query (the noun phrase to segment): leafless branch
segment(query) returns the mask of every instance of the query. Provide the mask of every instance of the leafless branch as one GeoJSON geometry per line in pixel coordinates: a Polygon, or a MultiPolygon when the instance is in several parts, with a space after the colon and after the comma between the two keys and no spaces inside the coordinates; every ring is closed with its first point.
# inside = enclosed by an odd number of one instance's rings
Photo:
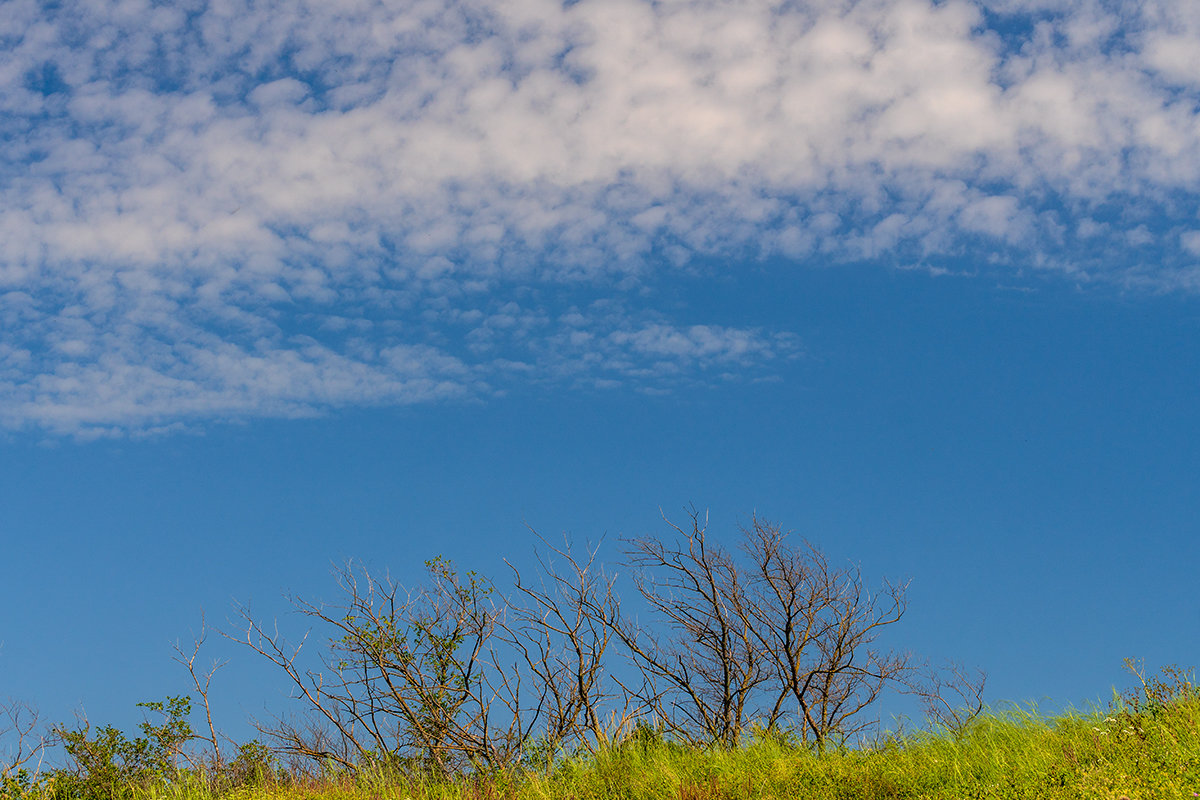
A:
{"type": "Polygon", "coordinates": [[[767,677],[757,653],[746,607],[747,598],[742,573],[731,554],[707,541],[707,520],[692,508],[687,530],[663,518],[679,537],[673,544],[649,537],[627,540],[627,554],[635,570],[634,585],[663,631],[631,623],[609,624],[644,676],[638,699],[675,735],[688,740],[736,745],[754,714],[755,696],[767,677]]]}
{"type": "Polygon", "coordinates": [[[219,767],[223,763],[221,755],[219,738],[214,724],[209,696],[211,681],[215,673],[225,665],[226,661],[213,661],[207,671],[198,672],[196,661],[208,635],[203,612],[202,614],[199,634],[193,639],[193,646],[190,653],[186,652],[178,641],[173,645],[176,653],[175,661],[186,668],[203,705],[209,736],[198,738],[209,743],[213,752],[213,763],[219,767]]]}
{"type": "Polygon", "coordinates": [[[960,736],[985,708],[983,698],[987,675],[981,670],[969,670],[961,664],[950,661],[940,669],[927,664],[915,676],[908,691],[921,699],[924,711],[930,723],[943,728],[955,736],[960,736]]]}
{"type": "Polygon", "coordinates": [[[50,741],[47,734],[39,730],[40,716],[38,710],[27,703],[10,699],[0,704],[0,742],[5,743],[5,755],[0,764],[0,779],[7,779],[13,777],[36,757],[39,770],[41,759],[50,741]]]}
{"type": "Polygon", "coordinates": [[[597,561],[598,547],[588,548],[582,557],[576,556],[567,540],[562,547],[553,546],[534,532],[543,547],[535,553],[541,570],[537,583],[527,581],[510,562],[517,596],[523,603],[510,601],[510,622],[505,628],[510,643],[540,688],[531,715],[543,719],[541,727],[545,743],[554,750],[573,741],[591,753],[610,742],[614,727],[602,718],[602,709],[610,708],[618,730],[629,715],[629,696],[606,688],[605,660],[614,630],[605,621],[619,618],[619,607],[611,577],[604,575],[597,561]],[[610,704],[619,697],[621,702],[615,707],[610,704]]]}

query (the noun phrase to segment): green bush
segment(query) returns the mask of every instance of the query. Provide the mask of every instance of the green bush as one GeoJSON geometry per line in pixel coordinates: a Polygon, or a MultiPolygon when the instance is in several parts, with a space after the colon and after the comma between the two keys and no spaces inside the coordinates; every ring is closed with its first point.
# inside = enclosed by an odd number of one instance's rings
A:
{"type": "Polygon", "coordinates": [[[194,737],[187,719],[191,710],[190,696],[168,697],[164,702],[149,702],[137,704],[163,716],[163,722],[156,726],[147,720],[139,725],[142,735],[131,738],[112,726],[105,726],[95,730],[85,721],[83,727],[71,731],[59,725],[54,730],[72,764],[68,767],[51,773],[52,794],[57,798],[85,798],[89,800],[118,800],[132,796],[136,788],[168,781],[178,776],[184,745],[194,737]]]}

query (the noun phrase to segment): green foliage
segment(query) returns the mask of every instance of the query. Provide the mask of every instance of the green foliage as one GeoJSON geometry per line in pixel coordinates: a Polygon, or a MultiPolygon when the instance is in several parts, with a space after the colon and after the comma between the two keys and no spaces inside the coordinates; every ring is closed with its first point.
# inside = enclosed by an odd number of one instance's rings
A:
{"type": "Polygon", "coordinates": [[[256,739],[239,746],[237,756],[220,770],[217,781],[233,787],[259,787],[277,781],[283,772],[282,768],[273,751],[256,739]]]}
{"type": "Polygon", "coordinates": [[[39,783],[37,776],[22,768],[10,774],[5,774],[0,781],[0,800],[18,800],[36,795],[39,788],[39,783]]]}
{"type": "Polygon", "coordinates": [[[672,749],[685,752],[689,749],[684,745],[673,741],[667,736],[662,724],[652,724],[645,720],[638,720],[635,726],[615,744],[617,752],[634,752],[645,753],[665,749],[672,749]]]}
{"type": "Polygon", "coordinates": [[[139,726],[142,735],[130,738],[110,725],[94,730],[86,721],[81,729],[69,730],[59,725],[55,731],[73,764],[71,768],[57,771],[51,775],[54,795],[59,798],[87,798],[91,800],[117,800],[132,796],[135,789],[170,780],[178,775],[184,745],[194,737],[187,719],[192,709],[189,696],[168,697],[164,702],[149,702],[137,704],[163,716],[163,722],[157,726],[146,720],[139,726]]]}

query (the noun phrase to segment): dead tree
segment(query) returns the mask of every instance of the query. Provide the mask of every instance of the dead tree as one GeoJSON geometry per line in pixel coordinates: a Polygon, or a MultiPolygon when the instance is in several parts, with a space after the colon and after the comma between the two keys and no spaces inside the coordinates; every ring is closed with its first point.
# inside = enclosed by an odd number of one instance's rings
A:
{"type": "Polygon", "coordinates": [[[687,529],[667,522],[678,536],[670,544],[650,537],[630,541],[629,558],[638,571],[633,582],[652,612],[648,625],[617,624],[612,627],[646,680],[638,699],[654,708],[671,732],[686,740],[735,745],[754,723],[768,730],[789,729],[821,751],[831,739],[849,736],[871,724],[863,714],[890,684],[898,685],[912,670],[911,657],[878,649],[874,643],[883,629],[900,621],[905,609],[904,587],[885,583],[878,596],[867,591],[858,568],[833,568],[819,550],[805,541],[793,546],[779,527],[756,519],[742,531],[742,559],[707,540],[707,520],[693,509],[687,529]]]}
{"type": "Polygon", "coordinates": [[[755,702],[769,676],[749,624],[752,618],[743,571],[729,552],[707,541],[707,523],[693,510],[688,531],[667,521],[680,538],[670,545],[651,537],[629,540],[627,554],[635,571],[633,584],[650,609],[653,625],[640,625],[606,616],[607,621],[642,674],[643,684],[630,692],[669,733],[693,743],[736,745],[756,714],[755,702]]]}
{"type": "Polygon", "coordinates": [[[900,621],[906,609],[905,586],[885,582],[880,592],[872,595],[865,585],[858,567],[833,568],[820,550],[805,540],[794,546],[780,527],[756,518],[742,532],[752,594],[746,606],[761,658],[768,665],[776,695],[766,724],[773,727],[787,721],[788,704],[800,725],[803,738],[822,750],[832,737],[844,738],[860,732],[872,723],[862,715],[890,684],[899,689],[914,667],[911,655],[881,650],[874,643],[885,628],[900,621]]]}

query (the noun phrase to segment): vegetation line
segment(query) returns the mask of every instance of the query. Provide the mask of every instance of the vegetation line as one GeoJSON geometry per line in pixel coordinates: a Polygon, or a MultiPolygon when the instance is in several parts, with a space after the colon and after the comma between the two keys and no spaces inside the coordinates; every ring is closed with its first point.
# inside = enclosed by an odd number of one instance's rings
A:
{"type": "Polygon", "coordinates": [[[836,567],[819,549],[756,517],[742,531],[737,551],[709,539],[706,517],[692,509],[687,526],[668,525],[668,537],[628,539],[616,565],[600,564],[597,551],[542,545],[536,575],[515,570],[508,593],[476,572],[461,572],[443,557],[427,561],[427,584],[409,590],[350,563],[338,575],[342,602],[330,604],[292,597],[293,609],[313,630],[295,642],[239,606],[237,628],[221,633],[276,667],[300,702],[300,712],[255,723],[260,738],[239,744],[219,734],[208,700],[213,674],[196,668],[206,631],[188,648],[175,648],[194,693],[141,704],[151,716],[132,737],[110,726],[41,724],[32,706],[0,703],[0,800],[107,800],[249,798],[511,798],[515,800],[722,800],[836,798],[1094,797],[1099,798],[1200,798],[1200,697],[1188,672],[1170,667],[1154,678],[1127,661],[1138,685],[1104,710],[1045,718],[1031,710],[983,708],[984,676],[952,663],[942,668],[877,644],[882,631],[901,622],[906,610],[905,585],[886,582],[871,592],[856,566],[836,567]],[[925,729],[899,733],[880,730],[870,712],[887,691],[915,695],[924,701],[925,729]],[[40,768],[50,749],[61,751],[65,767],[40,768]],[[646,615],[630,615],[622,590],[646,615]],[[193,703],[202,714],[199,733],[192,726],[193,703]]]}
{"type": "Polygon", "coordinates": [[[818,798],[1108,798],[1194,798],[1200,790],[1200,693],[1188,682],[1161,686],[1162,692],[1117,698],[1107,710],[1048,718],[1016,708],[979,714],[966,729],[953,734],[945,730],[886,736],[867,748],[832,747],[821,754],[790,739],[759,733],[737,747],[699,747],[671,741],[648,727],[638,727],[599,751],[549,759],[539,766],[529,762],[517,770],[467,773],[443,776],[373,764],[350,772],[335,763],[298,770],[258,744],[243,745],[233,761],[170,766],[171,736],[186,733],[177,717],[131,741],[99,731],[90,759],[37,776],[23,770],[6,776],[0,796],[8,800],[224,800],[229,797],[250,800],[404,800],[665,800],[806,800],[818,798]]]}

